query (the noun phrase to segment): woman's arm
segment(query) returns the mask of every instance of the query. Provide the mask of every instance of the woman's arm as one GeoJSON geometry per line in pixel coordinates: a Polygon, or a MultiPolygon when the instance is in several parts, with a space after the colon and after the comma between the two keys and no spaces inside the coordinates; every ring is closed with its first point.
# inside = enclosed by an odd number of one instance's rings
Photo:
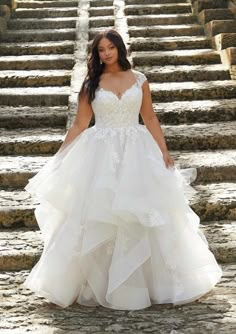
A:
{"type": "Polygon", "coordinates": [[[150,132],[158,144],[162,152],[164,161],[165,161],[166,167],[173,166],[174,164],[174,160],[169,154],[168,150],[162,130],[158,119],[153,109],[152,105],[152,101],[150,89],[148,81],[147,80],[143,83],[142,87],[143,91],[143,98],[140,113],[145,124],[147,128],[150,132]]]}
{"type": "Polygon", "coordinates": [[[74,121],[72,125],[68,130],[65,138],[58,152],[60,151],[60,152],[69,144],[83,131],[87,128],[90,122],[93,112],[91,105],[88,101],[88,99],[87,95],[83,94],[78,98],[78,104],[77,113],[74,121]]]}

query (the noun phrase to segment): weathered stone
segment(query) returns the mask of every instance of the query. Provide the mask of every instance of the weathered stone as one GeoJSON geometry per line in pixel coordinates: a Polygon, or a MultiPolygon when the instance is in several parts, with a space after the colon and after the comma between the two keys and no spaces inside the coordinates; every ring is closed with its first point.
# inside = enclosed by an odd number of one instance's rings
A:
{"type": "MultiPolygon", "coordinates": [[[[236,220],[236,195],[235,184],[232,182],[224,183],[198,184],[194,185],[194,187],[197,191],[190,200],[190,204],[195,211],[200,216],[202,223],[213,220],[221,220],[225,219],[232,220],[236,220]]],[[[31,227],[33,226],[38,227],[33,213],[35,206],[38,202],[36,198],[31,198],[29,194],[24,191],[17,191],[19,190],[9,191],[1,190],[0,193],[1,204],[0,209],[0,222],[1,226],[8,227],[27,226],[31,227]]],[[[235,172],[235,168],[233,167],[233,175],[235,172]]],[[[217,166],[215,169],[217,175],[217,166]]],[[[228,169],[231,174],[232,170],[228,169]]],[[[206,166],[205,170],[207,170],[206,166]]]]}
{"type": "Polygon", "coordinates": [[[201,11],[198,16],[198,20],[200,24],[205,24],[213,20],[229,20],[234,19],[234,15],[230,9],[225,8],[225,9],[218,8],[216,9],[206,9],[201,11]]]}
{"type": "Polygon", "coordinates": [[[107,16],[105,17],[97,17],[93,18],[95,17],[90,18],[89,22],[89,26],[92,28],[100,27],[113,26],[114,24],[114,20],[113,16],[107,16]]]}
{"type": "MultiPolygon", "coordinates": [[[[11,270],[19,270],[30,269],[38,261],[43,249],[42,235],[40,231],[35,231],[24,228],[19,228],[16,230],[8,230],[0,231],[0,245],[1,249],[0,260],[0,271],[11,270]]],[[[216,257],[219,262],[228,263],[236,261],[236,222],[231,222],[228,224],[223,224],[211,223],[210,226],[204,226],[200,225],[200,230],[206,235],[209,245],[209,247],[216,257]]]]}
{"type": "Polygon", "coordinates": [[[135,68],[145,72],[146,77],[148,78],[149,82],[173,82],[202,81],[225,80],[230,80],[230,75],[229,71],[227,67],[220,64],[215,65],[185,65],[167,66],[169,65],[163,66],[157,66],[147,67],[149,66],[135,68]]]}
{"type": "Polygon", "coordinates": [[[0,121],[1,127],[4,127],[6,129],[28,128],[51,127],[66,127],[68,108],[67,104],[66,106],[43,107],[43,106],[36,107],[30,106],[14,107],[0,106],[0,121]]]}
{"type": "Polygon", "coordinates": [[[226,65],[227,66],[231,67],[232,65],[236,65],[236,47],[230,47],[221,51],[221,57],[222,63],[226,65]]]}
{"type": "Polygon", "coordinates": [[[152,92],[153,101],[165,102],[179,100],[203,100],[211,98],[212,99],[228,98],[228,99],[236,97],[236,82],[229,80],[230,81],[225,80],[221,81],[213,81],[191,82],[172,82],[167,84],[165,83],[150,83],[150,85],[152,92]]]}
{"type": "Polygon", "coordinates": [[[165,51],[172,50],[195,49],[206,49],[211,47],[211,40],[201,36],[196,36],[193,40],[193,36],[177,36],[175,37],[163,37],[159,38],[155,37],[140,37],[130,38],[130,47],[131,51],[149,51],[154,50],[152,51],[167,50],[165,51]]]}
{"type": "Polygon", "coordinates": [[[129,16],[127,17],[128,25],[131,26],[141,26],[164,25],[191,24],[196,23],[196,18],[191,14],[162,14],[158,15],[143,15],[129,16]]]}
{"type": "Polygon", "coordinates": [[[17,42],[21,41],[28,42],[42,42],[47,41],[70,40],[74,40],[75,36],[75,29],[45,29],[39,30],[35,29],[31,30],[27,29],[28,30],[10,30],[5,33],[0,39],[4,42],[17,42]]]}
{"type": "Polygon", "coordinates": [[[185,124],[194,123],[210,123],[232,121],[236,121],[236,99],[222,99],[218,100],[207,100],[185,101],[176,101],[164,103],[153,103],[154,111],[156,112],[159,119],[163,124],[176,124],[187,123],[185,124]]]}
{"type": "Polygon", "coordinates": [[[189,125],[187,124],[173,126],[169,125],[161,125],[168,144],[169,149],[176,150],[199,150],[222,149],[236,149],[236,122],[222,122],[220,123],[211,124],[207,123],[197,123],[189,125]]]}
{"type": "Polygon", "coordinates": [[[112,333],[143,334],[147,333],[164,334],[180,334],[184,333],[199,334],[199,323],[201,326],[201,334],[217,333],[218,334],[232,334],[236,331],[235,318],[235,278],[236,268],[235,264],[222,264],[223,276],[221,280],[216,287],[197,300],[185,305],[174,306],[170,304],[165,304],[153,305],[143,310],[135,311],[130,311],[112,310],[101,306],[93,307],[80,305],[75,303],[64,309],[42,297],[23,287],[22,285],[29,273],[29,270],[15,271],[1,271],[1,296],[0,310],[4,317],[0,321],[0,327],[3,334],[24,334],[29,333],[40,334],[70,334],[74,333],[87,334],[95,333],[97,334],[112,333]]]}
{"type": "Polygon", "coordinates": [[[24,129],[24,132],[20,129],[16,130],[0,130],[0,155],[15,155],[50,154],[54,154],[59,148],[62,143],[63,138],[65,134],[65,129],[41,128],[43,129],[24,129]]]}
{"type": "Polygon", "coordinates": [[[0,87],[4,88],[5,87],[27,87],[60,86],[69,86],[71,77],[71,71],[67,70],[67,71],[63,70],[57,71],[59,70],[52,70],[42,71],[33,70],[31,71],[17,71],[0,71],[0,87]]]}
{"type": "Polygon", "coordinates": [[[236,33],[222,33],[217,35],[212,38],[212,44],[214,48],[218,50],[222,50],[231,47],[236,47],[236,33]]]}
{"type": "Polygon", "coordinates": [[[56,1],[58,0],[42,1],[30,1],[24,0],[26,1],[20,0],[22,1],[17,1],[17,7],[20,8],[40,8],[55,7],[53,8],[62,7],[76,7],[78,4],[78,0],[64,0],[56,1]]]}
{"type": "Polygon", "coordinates": [[[184,3],[177,3],[175,4],[172,3],[168,4],[153,4],[131,5],[127,5],[125,8],[125,14],[128,15],[141,15],[160,14],[168,14],[185,13],[189,13],[191,12],[191,8],[190,4],[184,3]]]}
{"type": "Polygon", "coordinates": [[[210,22],[209,22],[204,26],[205,28],[205,32],[209,37],[214,36],[221,33],[235,33],[236,31],[236,20],[214,20],[210,22]]]}
{"type": "MultiPolygon", "coordinates": [[[[65,54],[69,54],[74,52],[74,42],[72,41],[51,41],[47,42],[41,42],[33,43],[35,42],[21,43],[1,43],[1,55],[4,56],[9,56],[32,55],[42,55],[65,54]]],[[[70,60],[71,65],[71,67],[73,63],[72,60],[70,60]]],[[[36,68],[37,64],[33,66],[36,68]]],[[[2,63],[2,67],[3,69],[3,65],[2,63]]]]}
{"type": "Polygon", "coordinates": [[[223,0],[193,0],[193,13],[200,13],[202,10],[207,9],[223,8],[227,8],[227,1],[223,0]]]}
{"type": "Polygon", "coordinates": [[[36,10],[34,9],[30,9],[26,8],[24,9],[17,8],[12,14],[12,18],[35,18],[64,17],[74,17],[78,15],[78,11],[77,7],[60,7],[55,10],[56,9],[46,8],[40,8],[36,10]]]}
{"type": "Polygon", "coordinates": [[[103,6],[105,7],[90,7],[89,11],[90,15],[91,16],[95,16],[93,17],[99,16],[103,17],[106,16],[110,16],[114,14],[114,10],[113,6],[105,6],[107,7],[103,6]]]}
{"type": "Polygon", "coordinates": [[[49,18],[39,19],[35,18],[17,19],[11,19],[8,23],[8,29],[13,30],[20,29],[18,30],[37,29],[71,29],[76,27],[76,18],[74,17],[58,17],[54,18],[49,18]]]}
{"type": "MultiPolygon", "coordinates": [[[[184,151],[171,151],[171,154],[175,160],[176,165],[179,165],[184,168],[193,166],[197,168],[197,179],[195,183],[230,181],[234,181],[236,178],[236,168],[235,164],[236,160],[234,150],[219,150],[210,152],[201,151],[192,152],[184,151]]],[[[0,183],[2,189],[13,188],[18,189],[23,187],[27,184],[28,178],[32,177],[48,161],[49,157],[47,156],[24,156],[20,157],[10,156],[0,157],[0,183]]]]}
{"type": "Polygon", "coordinates": [[[52,86],[45,86],[43,87],[31,87],[3,88],[0,89],[0,99],[1,105],[16,106],[22,105],[35,106],[51,106],[68,105],[68,97],[70,92],[70,88],[66,86],[62,87],[52,86]]]}
{"type": "Polygon", "coordinates": [[[181,36],[193,36],[202,35],[204,30],[202,26],[196,25],[192,24],[194,25],[166,25],[144,26],[130,27],[129,29],[129,33],[131,37],[162,37],[181,36]]]}
{"type": "Polygon", "coordinates": [[[133,62],[135,66],[148,66],[181,65],[189,65],[212,64],[220,64],[220,56],[218,53],[208,49],[204,49],[202,50],[185,50],[163,51],[156,51],[155,53],[146,51],[138,52],[133,52],[132,55],[133,62]]]}
{"type": "Polygon", "coordinates": [[[72,55],[62,54],[50,55],[33,55],[11,56],[6,56],[0,57],[0,70],[29,70],[50,69],[71,69],[74,64],[74,59],[72,55]]]}

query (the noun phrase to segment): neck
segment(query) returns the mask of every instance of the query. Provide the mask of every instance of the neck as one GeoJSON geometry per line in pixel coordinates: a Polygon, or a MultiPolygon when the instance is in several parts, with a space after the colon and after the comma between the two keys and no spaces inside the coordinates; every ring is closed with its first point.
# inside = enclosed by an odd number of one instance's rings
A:
{"type": "Polygon", "coordinates": [[[109,73],[114,73],[122,71],[122,70],[119,64],[117,63],[115,64],[109,65],[105,65],[104,70],[104,72],[109,73]]]}

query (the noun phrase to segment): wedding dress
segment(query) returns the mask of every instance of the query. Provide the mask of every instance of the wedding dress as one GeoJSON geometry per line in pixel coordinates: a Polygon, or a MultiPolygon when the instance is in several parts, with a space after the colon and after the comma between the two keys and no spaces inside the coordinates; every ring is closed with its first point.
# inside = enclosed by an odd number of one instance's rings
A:
{"type": "Polygon", "coordinates": [[[61,151],[52,156],[36,175],[30,179],[25,188],[32,196],[36,196],[39,201],[34,212],[40,229],[44,247],[40,258],[27,277],[23,284],[39,295],[64,308],[75,302],[90,306],[101,305],[110,309],[133,310],[145,308],[155,303],[172,303],[176,305],[193,301],[211,290],[222,276],[222,270],[208,246],[208,242],[199,226],[200,218],[189,206],[189,200],[196,191],[190,184],[196,179],[197,173],[196,168],[182,169],[178,167],[166,168],[160,148],[145,125],[139,124],[139,113],[142,100],[142,85],[146,78],[142,72],[132,70],[137,81],[119,97],[113,92],[99,87],[91,104],[95,115],[95,125],[86,129],[61,151]]]}

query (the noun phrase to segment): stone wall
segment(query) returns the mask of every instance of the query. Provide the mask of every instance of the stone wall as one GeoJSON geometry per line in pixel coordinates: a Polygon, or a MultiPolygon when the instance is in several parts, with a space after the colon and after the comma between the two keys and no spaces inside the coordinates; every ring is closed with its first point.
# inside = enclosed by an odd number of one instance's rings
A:
{"type": "Polygon", "coordinates": [[[16,7],[16,3],[15,0],[0,0],[0,36],[3,35],[7,28],[7,21],[10,19],[11,13],[16,7]]]}
{"type": "Polygon", "coordinates": [[[193,13],[197,16],[199,22],[204,26],[205,34],[211,39],[212,43],[212,47],[219,51],[221,56],[222,63],[230,68],[232,79],[235,79],[236,55],[236,0],[189,0],[192,5],[192,9],[193,13]]]}

